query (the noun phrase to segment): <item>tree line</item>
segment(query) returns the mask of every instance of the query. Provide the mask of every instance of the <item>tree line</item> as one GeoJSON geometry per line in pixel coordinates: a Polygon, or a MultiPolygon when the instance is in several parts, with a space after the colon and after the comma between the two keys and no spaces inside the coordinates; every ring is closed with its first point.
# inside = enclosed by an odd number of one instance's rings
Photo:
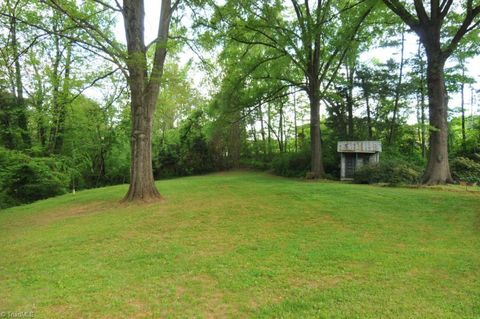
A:
{"type": "MultiPolygon", "coordinates": [[[[466,68],[469,59],[477,56],[480,4],[474,1],[423,1],[403,2],[398,0],[288,1],[228,0],[219,5],[214,1],[162,0],[155,41],[145,43],[145,7],[143,1],[59,0],[34,1],[5,0],[0,15],[1,67],[3,72],[0,78],[2,165],[2,198],[13,203],[22,201],[21,186],[33,175],[53,187],[55,194],[69,189],[86,188],[125,182],[131,184],[125,200],[150,200],[160,197],[154,183],[155,178],[186,175],[243,166],[271,169],[282,175],[304,175],[310,178],[336,177],[338,171],[337,140],[379,139],[385,146],[385,159],[404,160],[423,169],[421,182],[428,184],[453,183],[450,160],[460,156],[475,160],[479,141],[479,119],[468,115],[466,105],[474,105],[476,96],[466,68]],[[384,61],[361,61],[371,47],[391,47],[398,52],[398,58],[384,61]],[[191,81],[192,74],[200,69],[205,75],[208,89],[195,88],[191,81]],[[411,33],[418,37],[417,54],[407,57],[405,43],[411,33]],[[200,62],[180,65],[178,61],[187,50],[192,50],[200,62]],[[462,96],[458,113],[449,103],[449,96],[457,92],[462,96]],[[116,39],[114,29],[119,23],[124,26],[126,43],[116,39]],[[416,117],[415,125],[410,120],[412,112],[416,117]]],[[[44,186],[31,191],[33,199],[53,195],[40,192],[44,186]]]]}

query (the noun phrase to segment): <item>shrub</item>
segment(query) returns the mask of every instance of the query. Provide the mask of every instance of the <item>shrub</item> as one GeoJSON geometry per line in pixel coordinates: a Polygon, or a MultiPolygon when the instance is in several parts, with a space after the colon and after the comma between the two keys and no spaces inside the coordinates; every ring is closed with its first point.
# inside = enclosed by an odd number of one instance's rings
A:
{"type": "Polygon", "coordinates": [[[271,165],[272,166],[270,161],[253,159],[244,159],[240,161],[240,165],[243,167],[244,167],[256,170],[266,171],[271,169],[271,165]]]}
{"type": "Polygon", "coordinates": [[[306,173],[310,171],[311,161],[310,153],[305,151],[295,153],[283,153],[276,156],[272,162],[272,166],[274,173],[281,176],[292,177],[302,177],[306,175],[306,173]]]}
{"type": "Polygon", "coordinates": [[[19,152],[0,149],[0,206],[3,208],[18,204],[26,203],[62,194],[66,192],[70,180],[69,176],[61,171],[62,164],[53,158],[33,158],[19,152]]]}
{"type": "Polygon", "coordinates": [[[473,183],[480,183],[480,163],[465,157],[457,157],[451,162],[452,176],[455,180],[459,181],[463,181],[473,183]]]}
{"type": "Polygon", "coordinates": [[[376,164],[364,166],[355,172],[354,179],[355,183],[365,184],[386,183],[392,185],[411,184],[415,184],[419,182],[421,174],[421,170],[411,164],[395,161],[389,161],[387,162],[381,162],[376,164]]]}

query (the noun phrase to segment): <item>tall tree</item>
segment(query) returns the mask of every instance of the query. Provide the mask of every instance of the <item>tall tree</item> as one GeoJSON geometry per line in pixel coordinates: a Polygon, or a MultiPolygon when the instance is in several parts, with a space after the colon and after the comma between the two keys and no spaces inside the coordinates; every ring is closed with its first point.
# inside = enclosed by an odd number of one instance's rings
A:
{"type": "Polygon", "coordinates": [[[82,44],[118,66],[126,77],[130,91],[131,119],[132,123],[131,140],[131,157],[130,186],[124,200],[128,201],[141,200],[146,201],[161,197],[154,183],[152,164],[152,131],[153,117],[161,83],[167,51],[167,42],[169,35],[172,16],[181,1],[162,0],[157,36],[153,42],[147,45],[144,38],[145,21],[145,8],[143,0],[124,0],[122,5],[117,1],[113,4],[98,0],[92,0],[87,4],[104,7],[99,11],[95,11],[93,15],[109,10],[121,13],[123,17],[127,46],[126,52],[121,44],[112,39],[112,35],[99,24],[91,23],[92,13],[88,14],[82,13],[75,2],[65,3],[55,0],[49,0],[45,2],[59,12],[66,15],[79,27],[85,30],[91,38],[87,41],[82,38],[69,38],[82,44]]]}
{"type": "Polygon", "coordinates": [[[353,41],[354,42],[363,23],[377,1],[302,1],[292,0],[288,3],[264,1],[241,0],[243,1],[227,1],[226,5],[221,8],[217,8],[219,18],[214,19],[218,24],[217,28],[227,25],[226,36],[241,44],[245,45],[247,54],[253,46],[262,46],[272,52],[265,61],[275,59],[287,60],[290,64],[294,66],[295,70],[270,70],[263,78],[267,80],[282,81],[303,90],[309,98],[310,112],[311,172],[308,177],[315,178],[322,178],[325,174],[322,155],[320,124],[320,104],[353,41]]]}
{"type": "Polygon", "coordinates": [[[445,88],[444,71],[445,63],[457,47],[464,36],[478,26],[480,22],[477,18],[480,13],[480,3],[470,0],[466,0],[461,3],[450,0],[431,0],[429,13],[425,7],[423,0],[413,0],[415,13],[403,2],[399,0],[382,0],[385,4],[409,26],[419,37],[426,51],[427,59],[427,80],[429,104],[430,142],[430,151],[427,165],[423,180],[424,184],[440,184],[453,182],[450,171],[448,157],[448,123],[447,118],[448,112],[447,93],[445,88]],[[459,10],[464,11],[459,22],[457,18],[459,10]],[[450,35],[445,38],[445,34],[450,35]]]}
{"type": "Polygon", "coordinates": [[[153,115],[159,91],[167,50],[167,42],[172,14],[178,4],[178,0],[172,7],[171,0],[162,0],[162,4],[155,51],[150,71],[147,60],[147,47],[144,41],[144,1],[132,0],[124,0],[122,11],[124,18],[124,22],[127,41],[128,57],[126,61],[128,70],[128,83],[130,87],[131,101],[132,130],[131,143],[131,180],[129,190],[125,198],[130,201],[137,199],[146,200],[159,197],[159,193],[155,186],[152,167],[151,142],[153,115]]]}
{"type": "MultiPolygon", "coordinates": [[[[7,0],[0,6],[0,10],[4,11],[8,16],[8,35],[5,43],[1,49],[6,68],[10,78],[11,92],[15,97],[18,110],[17,122],[22,139],[21,147],[26,148],[31,147],[31,141],[28,129],[28,124],[26,111],[27,107],[24,97],[24,85],[22,75],[21,59],[25,49],[21,47],[20,36],[20,28],[17,17],[22,15],[22,9],[25,4],[22,0],[7,0]]],[[[20,148],[17,144],[16,148],[20,148]]]]}

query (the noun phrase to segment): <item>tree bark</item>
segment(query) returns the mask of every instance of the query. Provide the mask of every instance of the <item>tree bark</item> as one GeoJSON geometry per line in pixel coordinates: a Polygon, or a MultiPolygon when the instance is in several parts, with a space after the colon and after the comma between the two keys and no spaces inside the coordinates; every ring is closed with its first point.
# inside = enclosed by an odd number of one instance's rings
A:
{"type": "MultiPolygon", "coordinates": [[[[367,111],[367,124],[368,134],[368,138],[370,141],[373,137],[372,126],[371,116],[370,103],[370,94],[369,90],[364,83],[364,93],[367,111]]],[[[363,77],[362,80],[363,83],[365,81],[363,77]]]]}
{"type": "MultiPolygon", "coordinates": [[[[62,87],[61,92],[57,92],[55,105],[57,106],[56,110],[56,116],[57,118],[55,130],[55,138],[53,142],[53,153],[57,154],[61,154],[63,147],[64,143],[65,127],[66,115],[67,111],[66,108],[70,94],[70,78],[71,66],[72,44],[73,43],[69,42],[66,48],[67,52],[66,55],[64,75],[62,87]]],[[[59,79],[61,74],[58,74],[59,79]]]]}
{"type": "Polygon", "coordinates": [[[425,122],[426,118],[425,113],[425,77],[424,62],[422,57],[420,53],[420,42],[419,44],[418,54],[420,61],[420,97],[421,119],[421,136],[422,154],[422,158],[426,158],[427,154],[426,145],[426,137],[425,122]]]}
{"type": "Polygon", "coordinates": [[[261,135],[262,139],[263,147],[263,155],[264,161],[267,157],[267,143],[265,130],[264,125],[263,112],[261,103],[260,103],[257,110],[258,110],[258,115],[261,127],[260,130],[261,135]]]}
{"type": "Polygon", "coordinates": [[[271,105],[269,102],[267,105],[267,125],[268,133],[267,131],[268,138],[268,142],[267,146],[268,156],[270,158],[272,157],[272,153],[271,136],[272,131],[271,126],[271,105]]]}
{"type": "Polygon", "coordinates": [[[279,116],[279,129],[278,127],[279,133],[278,143],[279,147],[279,152],[282,153],[284,152],[284,141],[283,114],[283,105],[280,105],[279,116]]]}
{"type": "Polygon", "coordinates": [[[348,125],[347,136],[350,140],[354,140],[354,130],[353,109],[354,105],[353,94],[355,67],[354,65],[350,66],[350,62],[347,62],[346,65],[347,80],[346,97],[346,103],[348,118],[348,125]]]}
{"type": "Polygon", "coordinates": [[[295,153],[298,152],[298,133],[297,114],[296,99],[296,95],[297,94],[293,93],[293,104],[294,122],[294,137],[295,153]]]}
{"type": "Polygon", "coordinates": [[[161,11],[152,69],[148,76],[147,49],[144,42],[144,1],[132,0],[124,0],[123,11],[128,53],[127,65],[128,69],[128,82],[131,94],[131,113],[132,121],[130,187],[123,201],[133,201],[137,200],[148,201],[160,198],[160,194],[157,189],[154,182],[152,163],[152,132],[153,116],[159,92],[160,83],[163,73],[163,68],[167,52],[166,46],[168,37],[171,17],[173,10],[170,0],[162,0],[161,11]]]}
{"type": "Polygon", "coordinates": [[[309,94],[310,106],[310,128],[311,150],[311,178],[323,178],[325,174],[323,163],[322,152],[320,128],[320,117],[319,113],[320,105],[320,100],[316,94],[309,94]]]}
{"type": "Polygon", "coordinates": [[[18,116],[18,125],[21,130],[21,135],[23,143],[25,148],[31,147],[31,139],[28,130],[28,122],[26,112],[26,106],[25,101],[23,95],[23,83],[21,73],[20,59],[18,43],[17,32],[17,24],[16,17],[12,16],[10,20],[11,36],[11,44],[15,61],[15,80],[16,92],[15,92],[17,100],[17,104],[20,109],[20,112],[18,116]]]}
{"type": "Polygon", "coordinates": [[[395,93],[394,107],[392,120],[389,135],[389,144],[392,144],[394,138],[394,134],[396,125],[397,116],[399,109],[399,105],[401,93],[401,88],[403,80],[404,57],[405,45],[405,30],[406,29],[402,28],[401,39],[401,53],[399,71],[399,75],[396,88],[395,93]]]}
{"type": "Polygon", "coordinates": [[[461,93],[461,123],[462,143],[462,149],[465,153],[466,151],[466,140],[465,119],[465,94],[464,90],[465,86],[465,79],[464,81],[465,73],[465,68],[462,62],[462,74],[461,93]]]}
{"type": "Polygon", "coordinates": [[[433,48],[427,48],[427,81],[429,101],[430,142],[429,140],[430,152],[427,167],[423,178],[423,182],[429,185],[433,185],[453,182],[450,172],[448,154],[448,122],[447,118],[448,114],[447,96],[444,80],[444,69],[445,59],[442,55],[440,50],[436,50],[433,48]]]}

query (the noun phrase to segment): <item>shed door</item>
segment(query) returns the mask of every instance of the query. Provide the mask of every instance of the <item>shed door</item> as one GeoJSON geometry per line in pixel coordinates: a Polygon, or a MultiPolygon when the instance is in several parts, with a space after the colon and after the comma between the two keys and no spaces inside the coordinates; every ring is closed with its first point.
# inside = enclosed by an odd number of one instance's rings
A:
{"type": "Polygon", "coordinates": [[[345,156],[345,178],[353,178],[353,176],[355,172],[356,157],[354,153],[346,153],[345,156]]]}

